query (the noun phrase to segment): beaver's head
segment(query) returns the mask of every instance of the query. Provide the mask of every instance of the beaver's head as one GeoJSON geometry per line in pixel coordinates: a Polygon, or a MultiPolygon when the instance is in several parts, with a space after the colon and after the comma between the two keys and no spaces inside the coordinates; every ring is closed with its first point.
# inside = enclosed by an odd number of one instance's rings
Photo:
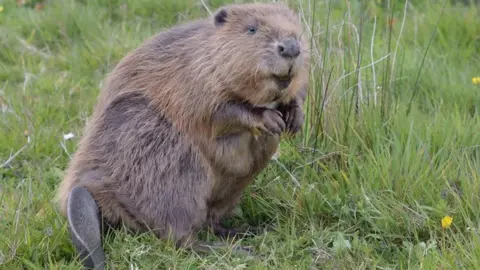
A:
{"type": "Polygon", "coordinates": [[[309,61],[308,46],[298,18],[294,12],[286,6],[278,4],[244,4],[242,5],[232,5],[220,8],[214,15],[215,33],[213,37],[218,50],[215,59],[217,69],[216,73],[220,82],[229,91],[232,98],[240,99],[255,105],[259,105],[282,101],[288,101],[297,91],[306,86],[308,79],[308,70],[307,66],[309,61]]]}

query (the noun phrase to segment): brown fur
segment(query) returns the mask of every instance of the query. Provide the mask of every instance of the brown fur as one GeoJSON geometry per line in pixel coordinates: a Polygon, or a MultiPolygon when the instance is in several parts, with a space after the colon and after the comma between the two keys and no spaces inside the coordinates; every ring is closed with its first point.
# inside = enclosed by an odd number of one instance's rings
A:
{"type": "Polygon", "coordinates": [[[275,152],[285,123],[292,133],[297,132],[303,122],[302,109],[307,87],[309,56],[299,20],[291,10],[280,4],[246,4],[226,6],[218,10],[215,17],[196,21],[161,32],[125,57],[110,75],[100,94],[96,107],[59,189],[58,195],[61,212],[65,215],[67,196],[74,185],[85,186],[93,195],[105,220],[112,224],[122,222],[130,228],[139,231],[153,230],[158,237],[167,237],[168,232],[177,243],[183,243],[204,226],[216,222],[231,211],[238,202],[245,187],[264,169],[275,152]],[[293,37],[300,41],[301,54],[294,60],[290,61],[279,56],[275,44],[286,37],[293,37]],[[275,74],[280,76],[287,75],[291,63],[294,76],[288,88],[280,91],[271,76],[275,74]],[[277,102],[283,115],[260,105],[277,102]],[[259,27],[254,34],[247,34],[249,25],[259,27]]]}

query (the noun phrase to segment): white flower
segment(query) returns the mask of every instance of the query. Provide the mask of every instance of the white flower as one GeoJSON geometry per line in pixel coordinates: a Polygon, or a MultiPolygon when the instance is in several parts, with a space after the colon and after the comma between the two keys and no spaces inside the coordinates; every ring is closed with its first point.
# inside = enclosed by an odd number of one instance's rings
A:
{"type": "Polygon", "coordinates": [[[74,134],[70,132],[71,133],[65,134],[63,135],[64,139],[64,140],[68,140],[73,138],[76,136],[74,134]]]}

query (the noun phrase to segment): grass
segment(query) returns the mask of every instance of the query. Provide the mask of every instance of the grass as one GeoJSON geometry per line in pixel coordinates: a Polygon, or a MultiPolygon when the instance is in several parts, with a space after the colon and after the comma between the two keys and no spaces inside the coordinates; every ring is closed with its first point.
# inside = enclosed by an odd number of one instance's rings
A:
{"type": "MultiPolygon", "coordinates": [[[[480,264],[480,85],[472,84],[472,77],[480,76],[480,10],[466,1],[366,1],[290,0],[290,4],[302,15],[307,35],[311,36],[313,61],[310,92],[306,110],[307,120],[301,134],[294,139],[282,142],[280,154],[246,191],[237,220],[253,224],[274,223],[276,230],[242,241],[255,247],[260,257],[244,259],[227,252],[202,256],[175,249],[170,244],[157,240],[150,234],[134,235],[119,231],[107,239],[105,247],[110,265],[117,269],[271,269],[478,269],[480,264]],[[453,216],[452,226],[446,230],[441,227],[441,219],[447,215],[453,216]]],[[[60,216],[53,201],[55,190],[91,112],[103,78],[123,56],[161,28],[209,14],[199,0],[175,0],[45,1],[42,9],[35,9],[35,0],[18,7],[14,1],[0,1],[0,70],[0,269],[76,269],[80,266],[68,236],[65,218],[60,216]],[[62,136],[71,132],[76,136],[67,140],[62,136]]],[[[212,10],[228,1],[203,1],[212,10]]]]}

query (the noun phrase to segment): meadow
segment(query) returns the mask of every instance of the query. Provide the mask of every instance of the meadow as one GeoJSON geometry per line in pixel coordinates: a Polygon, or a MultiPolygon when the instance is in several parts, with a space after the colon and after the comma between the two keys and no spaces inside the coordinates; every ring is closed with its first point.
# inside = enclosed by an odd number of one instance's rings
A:
{"type": "MultiPolygon", "coordinates": [[[[236,218],[229,222],[274,227],[263,234],[237,241],[254,247],[259,256],[246,258],[227,251],[203,256],[174,248],[171,244],[158,240],[151,234],[132,235],[122,229],[106,237],[104,244],[110,269],[480,269],[480,80],[480,4],[471,1],[417,0],[362,1],[288,0],[289,4],[299,12],[311,43],[312,65],[305,124],[299,136],[283,141],[278,155],[246,191],[236,218]]],[[[209,14],[222,5],[234,1],[220,0],[114,0],[14,1],[0,0],[0,269],[79,269],[80,265],[69,237],[65,218],[60,215],[54,201],[55,191],[96,101],[96,96],[106,75],[124,55],[155,33],[167,27],[209,14]]],[[[212,235],[205,233],[204,238],[215,239],[212,235]]]]}

